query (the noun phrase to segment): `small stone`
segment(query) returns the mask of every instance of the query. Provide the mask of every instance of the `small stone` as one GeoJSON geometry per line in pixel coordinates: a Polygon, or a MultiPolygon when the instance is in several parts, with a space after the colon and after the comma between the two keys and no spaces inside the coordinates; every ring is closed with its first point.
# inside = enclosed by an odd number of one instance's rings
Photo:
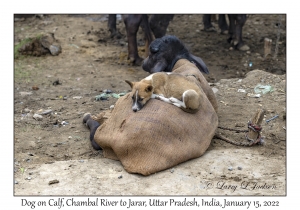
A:
{"type": "Polygon", "coordinates": [[[229,166],[228,169],[230,171],[234,170],[233,169],[232,166],[229,166]]]}
{"type": "Polygon", "coordinates": [[[32,92],[20,92],[20,95],[23,96],[27,96],[32,94],[32,92]]]}
{"type": "Polygon", "coordinates": [[[30,177],[25,178],[28,180],[29,180],[33,179],[30,177]]]}
{"type": "Polygon", "coordinates": [[[216,94],[219,90],[217,88],[213,87],[212,88],[213,92],[216,94]]]}
{"type": "Polygon", "coordinates": [[[79,162],[83,163],[85,161],[83,160],[79,160],[79,162]]]}
{"type": "Polygon", "coordinates": [[[81,99],[83,97],[81,96],[74,96],[73,99],[81,99]]]}
{"type": "Polygon", "coordinates": [[[62,50],[61,46],[57,45],[50,45],[49,49],[52,55],[57,55],[62,52],[62,50]]]}
{"type": "Polygon", "coordinates": [[[69,136],[68,139],[72,139],[72,136],[69,136]]]}
{"type": "Polygon", "coordinates": [[[268,111],[267,109],[265,113],[267,114],[274,113],[275,113],[275,110],[273,109],[268,109],[268,111]]]}
{"type": "Polygon", "coordinates": [[[109,94],[113,92],[113,91],[108,89],[104,89],[103,92],[104,93],[109,94]]]}
{"type": "Polygon", "coordinates": [[[238,166],[238,170],[242,170],[242,167],[240,166],[238,166]]]}
{"type": "Polygon", "coordinates": [[[260,98],[261,96],[261,94],[256,94],[248,93],[247,96],[253,98],[260,98]]]}
{"type": "Polygon", "coordinates": [[[50,109],[46,110],[40,109],[42,110],[39,110],[35,113],[41,115],[46,115],[51,113],[53,111],[50,109]]]}
{"type": "Polygon", "coordinates": [[[18,181],[14,180],[16,181],[13,183],[18,184],[18,181]]]}
{"type": "Polygon", "coordinates": [[[117,178],[119,179],[124,178],[122,176],[122,175],[117,178]]]}
{"type": "Polygon", "coordinates": [[[62,125],[64,126],[70,124],[68,122],[64,121],[62,121],[61,124],[62,125]]]}
{"type": "Polygon", "coordinates": [[[39,87],[35,86],[32,86],[32,90],[39,90],[39,87]]]}
{"type": "Polygon", "coordinates": [[[56,179],[54,180],[49,181],[48,185],[50,185],[54,184],[59,183],[59,180],[56,179]]]}
{"type": "Polygon", "coordinates": [[[52,83],[54,86],[63,84],[59,82],[59,79],[58,79],[56,80],[52,83]]]}
{"type": "Polygon", "coordinates": [[[34,114],[33,117],[34,119],[39,121],[43,119],[43,116],[42,116],[38,114],[34,114]]]}
{"type": "Polygon", "coordinates": [[[32,111],[33,110],[31,110],[27,108],[25,108],[24,111],[26,113],[28,113],[32,111]]]}

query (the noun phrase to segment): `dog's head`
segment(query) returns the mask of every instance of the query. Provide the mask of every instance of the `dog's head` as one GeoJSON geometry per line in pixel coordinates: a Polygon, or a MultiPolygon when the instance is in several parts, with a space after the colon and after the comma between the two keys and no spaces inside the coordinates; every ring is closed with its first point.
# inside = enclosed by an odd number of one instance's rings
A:
{"type": "Polygon", "coordinates": [[[148,80],[144,80],[137,82],[131,82],[127,80],[124,81],[129,84],[132,90],[132,98],[133,102],[132,109],[134,112],[141,110],[145,104],[149,101],[152,95],[153,91],[152,81],[148,80]]]}
{"type": "Polygon", "coordinates": [[[150,73],[160,72],[164,71],[167,72],[171,72],[174,65],[180,59],[186,59],[194,63],[202,73],[209,73],[208,69],[202,59],[196,56],[192,55],[180,40],[176,36],[168,35],[164,36],[164,37],[156,39],[150,44],[149,49],[149,55],[144,61],[142,67],[144,70],[150,73]]]}

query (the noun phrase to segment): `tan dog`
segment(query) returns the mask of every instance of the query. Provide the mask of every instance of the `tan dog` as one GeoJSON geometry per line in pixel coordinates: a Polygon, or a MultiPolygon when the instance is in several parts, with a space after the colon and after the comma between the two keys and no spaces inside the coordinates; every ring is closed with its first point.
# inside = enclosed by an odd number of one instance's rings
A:
{"type": "Polygon", "coordinates": [[[199,110],[200,102],[202,98],[203,93],[199,86],[187,79],[187,77],[181,74],[173,73],[164,73],[160,72],[158,73],[154,73],[138,82],[132,82],[125,80],[132,88],[132,97],[133,103],[132,108],[134,112],[141,110],[146,103],[152,98],[155,98],[174,105],[189,113],[194,113],[199,110]]]}

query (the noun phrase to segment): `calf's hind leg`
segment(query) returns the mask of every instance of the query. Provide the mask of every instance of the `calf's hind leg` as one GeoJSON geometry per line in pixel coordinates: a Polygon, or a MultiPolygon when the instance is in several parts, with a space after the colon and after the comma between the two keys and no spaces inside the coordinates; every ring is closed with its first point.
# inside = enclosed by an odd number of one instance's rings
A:
{"type": "Polygon", "coordinates": [[[97,129],[100,125],[99,123],[91,118],[91,114],[90,113],[86,113],[85,115],[84,113],[83,120],[83,124],[84,122],[89,129],[90,131],[90,140],[92,145],[94,149],[98,150],[102,150],[102,149],[94,140],[94,136],[97,129]]]}

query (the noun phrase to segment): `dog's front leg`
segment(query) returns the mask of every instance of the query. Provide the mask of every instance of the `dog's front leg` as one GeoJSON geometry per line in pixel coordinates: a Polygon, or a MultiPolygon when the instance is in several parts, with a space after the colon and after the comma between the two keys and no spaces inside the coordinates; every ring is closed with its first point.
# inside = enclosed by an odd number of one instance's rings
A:
{"type": "Polygon", "coordinates": [[[172,104],[180,108],[182,108],[180,107],[186,108],[186,106],[184,102],[176,98],[172,97],[170,97],[169,100],[172,104]]]}
{"type": "Polygon", "coordinates": [[[160,94],[152,94],[151,98],[159,99],[159,100],[169,103],[173,103],[169,100],[170,99],[163,96],[165,95],[160,94]]]}
{"type": "Polygon", "coordinates": [[[159,99],[160,96],[164,97],[163,96],[162,94],[153,94],[152,93],[151,98],[155,99],[159,99]]]}
{"type": "Polygon", "coordinates": [[[173,97],[167,98],[162,95],[153,94],[156,100],[157,99],[158,99],[167,103],[172,104],[180,108],[183,107],[185,108],[186,107],[184,103],[176,98],[173,97]]]}

